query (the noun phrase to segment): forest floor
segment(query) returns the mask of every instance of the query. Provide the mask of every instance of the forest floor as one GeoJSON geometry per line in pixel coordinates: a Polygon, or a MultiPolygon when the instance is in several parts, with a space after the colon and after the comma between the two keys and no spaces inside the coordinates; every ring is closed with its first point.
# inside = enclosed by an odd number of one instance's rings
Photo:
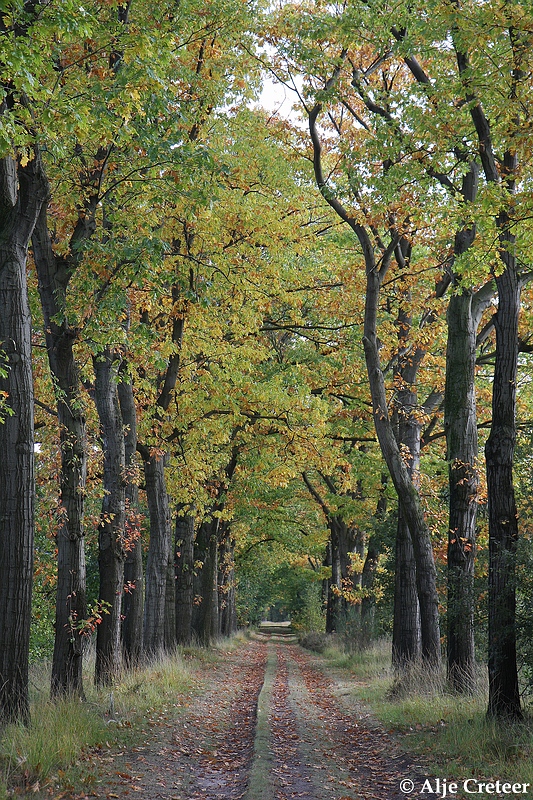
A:
{"type": "Polygon", "coordinates": [[[308,800],[392,800],[405,797],[399,782],[408,779],[420,784],[420,770],[402,754],[394,737],[387,733],[353,697],[349,676],[326,666],[324,660],[302,649],[291,635],[276,630],[258,634],[238,649],[228,651],[214,663],[203,663],[196,677],[199,691],[177,700],[173,711],[151,722],[149,736],[141,746],[99,749],[84,755],[85,790],[64,792],[55,798],[137,798],[141,800],[286,800],[293,797],[308,800]]]}

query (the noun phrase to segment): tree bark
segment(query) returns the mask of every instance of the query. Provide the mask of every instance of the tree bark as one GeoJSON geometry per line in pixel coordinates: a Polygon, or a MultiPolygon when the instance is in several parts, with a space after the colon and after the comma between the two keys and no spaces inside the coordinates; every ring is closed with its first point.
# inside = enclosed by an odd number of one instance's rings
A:
{"type": "Polygon", "coordinates": [[[153,657],[164,651],[164,643],[167,573],[171,540],[170,513],[165,474],[165,468],[167,457],[158,453],[151,453],[143,446],[141,451],[144,461],[145,482],[150,521],[150,536],[145,577],[145,597],[143,643],[143,654],[148,657],[153,657]]]}
{"type": "Polygon", "coordinates": [[[516,405],[516,384],[518,353],[518,322],[520,310],[520,290],[515,261],[512,251],[512,234],[504,232],[501,237],[506,269],[496,281],[498,290],[498,310],[495,317],[496,341],[496,356],[493,389],[491,432],[485,447],[489,514],[489,694],[488,716],[518,719],[522,717],[516,655],[516,553],[518,538],[518,520],[513,481],[513,466],[516,431],[515,413],[516,405]]]}
{"type": "MultiPolygon", "coordinates": [[[[417,588],[417,569],[411,533],[399,497],[395,553],[395,580],[392,658],[393,665],[398,672],[409,668],[410,664],[419,659],[421,654],[421,630],[420,607],[417,588]]],[[[408,314],[401,310],[399,316],[400,357],[396,377],[400,385],[396,396],[395,409],[398,425],[398,442],[403,448],[405,465],[413,486],[419,487],[419,476],[421,443],[420,439],[421,425],[416,415],[418,400],[415,386],[418,368],[423,356],[422,352],[410,353],[407,358],[403,355],[413,323],[408,314]]]]}
{"type": "Polygon", "coordinates": [[[418,660],[421,654],[421,640],[420,613],[416,580],[416,567],[410,530],[399,506],[395,548],[395,580],[392,655],[392,663],[396,671],[408,670],[409,665],[418,660]]]}
{"type": "Polygon", "coordinates": [[[79,372],[74,353],[78,331],[70,326],[66,314],[66,290],[74,267],[53,253],[48,227],[47,209],[43,206],[32,237],[34,258],[37,272],[49,364],[55,390],[59,425],[61,458],[60,489],[61,521],[57,535],[58,565],[54,649],[52,665],[51,690],[52,696],[73,695],[83,696],[83,655],[85,636],[81,623],[87,617],[84,515],[87,457],[85,405],[81,394],[79,372]]]}
{"type": "Polygon", "coordinates": [[[176,565],[174,549],[170,540],[169,547],[169,555],[167,567],[165,598],[164,646],[167,652],[171,652],[175,649],[177,644],[176,625],[176,565]]]}
{"type": "Polygon", "coordinates": [[[95,377],[95,398],[100,424],[104,457],[103,478],[104,493],[99,531],[99,573],[100,579],[99,600],[102,605],[102,617],[97,629],[95,678],[96,685],[103,686],[112,684],[121,667],[121,649],[120,642],[122,597],[124,581],[124,549],[126,497],[125,492],[125,451],[124,432],[117,391],[118,358],[110,349],[106,348],[103,352],[93,358],[95,377]]]}
{"type": "Polygon", "coordinates": [[[125,377],[118,385],[118,394],[122,419],[124,426],[125,454],[125,477],[126,521],[124,580],[125,588],[122,605],[122,646],[124,661],[127,666],[134,666],[140,662],[142,651],[142,630],[144,605],[143,586],[143,564],[142,541],[139,517],[139,481],[136,465],[137,433],[136,410],[132,384],[130,380],[125,377]]]}
{"type": "Polygon", "coordinates": [[[0,391],[6,393],[6,408],[11,410],[0,424],[0,451],[2,455],[0,470],[0,561],[2,572],[0,583],[0,721],[29,720],[28,669],[33,560],[34,518],[34,458],[33,391],[31,352],[31,317],[27,294],[26,267],[29,241],[41,208],[48,196],[48,186],[42,170],[38,152],[24,170],[9,156],[0,160],[0,365],[7,375],[0,377],[0,391]]]}
{"type": "Polygon", "coordinates": [[[219,631],[221,636],[228,637],[234,634],[237,628],[235,584],[235,563],[234,559],[235,545],[229,526],[227,526],[223,539],[219,546],[219,574],[218,578],[219,612],[219,631]]]}
{"type": "Polygon", "coordinates": [[[476,540],[477,493],[479,482],[476,462],[478,453],[475,384],[475,367],[477,326],[472,309],[472,293],[464,292],[450,297],[448,309],[448,333],[445,398],[445,426],[447,438],[447,457],[449,468],[449,527],[447,569],[448,589],[447,622],[447,664],[449,685],[457,692],[472,693],[475,687],[474,612],[474,567],[476,540]]]}
{"type": "Polygon", "coordinates": [[[194,517],[188,513],[182,516],[178,514],[176,518],[176,529],[175,533],[176,545],[176,634],[177,644],[188,645],[192,640],[192,628],[194,593],[194,517]]]}

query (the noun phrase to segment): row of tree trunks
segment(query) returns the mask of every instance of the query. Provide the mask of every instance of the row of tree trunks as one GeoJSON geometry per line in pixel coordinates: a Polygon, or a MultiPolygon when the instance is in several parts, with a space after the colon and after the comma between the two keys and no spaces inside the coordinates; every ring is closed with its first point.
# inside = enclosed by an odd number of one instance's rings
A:
{"type": "MultiPolygon", "coordinates": [[[[325,629],[327,633],[347,633],[349,603],[347,599],[347,592],[361,585],[361,575],[353,571],[352,554],[356,553],[362,557],[364,550],[363,536],[355,527],[351,526],[338,514],[331,509],[307,473],[303,473],[302,478],[310,494],[321,508],[329,533],[323,565],[330,568],[331,574],[323,583],[323,598],[326,610],[325,629]]],[[[333,479],[321,473],[320,477],[332,495],[338,494],[333,479]]]]}
{"type": "Polygon", "coordinates": [[[171,533],[171,523],[169,503],[165,477],[166,456],[143,448],[145,487],[150,519],[150,535],[145,576],[145,596],[143,638],[143,653],[148,657],[158,655],[164,647],[166,597],[168,564],[170,555],[171,533]]]}
{"type": "Polygon", "coordinates": [[[382,267],[378,269],[367,232],[359,226],[355,226],[365,253],[367,284],[363,343],[372,398],[375,427],[382,453],[398,495],[398,500],[410,532],[416,564],[416,583],[420,612],[421,654],[428,667],[437,668],[441,660],[440,631],[435,565],[430,533],[427,525],[417,489],[404,462],[389,418],[383,373],[381,369],[377,333],[377,318],[380,288],[388,267],[386,258],[382,258],[382,267]]]}
{"type": "Polygon", "coordinates": [[[492,420],[490,434],[485,447],[489,517],[489,616],[488,661],[489,688],[488,715],[500,718],[520,719],[522,715],[518,678],[516,646],[516,554],[519,532],[513,477],[513,467],[516,438],[516,385],[518,361],[518,330],[522,281],[531,280],[531,276],[522,277],[517,252],[515,194],[520,173],[519,152],[516,146],[517,133],[523,124],[521,107],[517,100],[528,78],[525,55],[530,52],[532,40],[530,29],[518,27],[509,16],[507,33],[512,54],[508,101],[516,110],[514,117],[509,118],[505,151],[497,155],[492,125],[480,100],[473,94],[470,81],[471,59],[464,42],[456,41],[456,30],[452,30],[458,73],[463,82],[464,94],[477,140],[479,159],[487,184],[505,186],[499,212],[495,218],[498,235],[498,257],[503,270],[495,279],[498,296],[498,307],[494,317],[496,341],[492,404],[492,420]]]}
{"type": "MultiPolygon", "coordinates": [[[[399,445],[395,437],[389,414],[385,383],[379,355],[379,342],[377,332],[380,291],[394,254],[398,249],[402,237],[392,229],[388,246],[374,240],[372,223],[367,228],[350,214],[328,184],[322,165],[322,148],[317,122],[323,110],[322,104],[318,101],[309,114],[309,129],[313,152],[313,164],[316,183],[325,200],[332,208],[342,221],[346,223],[357,237],[365,263],[366,285],[363,344],[373,410],[374,424],[381,451],[396,491],[411,534],[416,564],[418,597],[420,609],[422,656],[427,665],[433,669],[440,665],[441,655],[439,609],[434,557],[431,539],[418,492],[403,461],[399,445]]],[[[335,80],[335,72],[330,82],[335,80]]]]}
{"type": "Polygon", "coordinates": [[[219,635],[226,637],[233,635],[237,630],[236,593],[235,574],[235,540],[231,534],[230,526],[226,524],[223,538],[219,546],[219,565],[218,588],[219,614],[219,635]]]}
{"type": "Polygon", "coordinates": [[[199,601],[198,612],[195,619],[194,629],[197,639],[204,645],[209,644],[218,632],[218,588],[217,584],[218,572],[218,539],[220,520],[216,517],[202,523],[198,531],[197,540],[198,561],[202,563],[199,573],[199,584],[196,596],[199,601]]]}

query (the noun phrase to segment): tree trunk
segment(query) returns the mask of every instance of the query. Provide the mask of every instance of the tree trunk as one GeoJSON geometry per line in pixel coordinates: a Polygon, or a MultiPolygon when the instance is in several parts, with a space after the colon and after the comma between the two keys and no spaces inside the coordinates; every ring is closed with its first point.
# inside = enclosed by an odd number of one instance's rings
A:
{"type": "Polygon", "coordinates": [[[218,589],[217,585],[218,569],[218,545],[219,521],[218,517],[202,524],[203,533],[202,540],[205,546],[203,566],[201,570],[201,602],[199,611],[198,630],[199,640],[205,645],[209,645],[218,634],[218,589]]]}
{"type": "Polygon", "coordinates": [[[477,493],[479,481],[476,463],[478,452],[475,382],[475,368],[477,325],[472,309],[472,294],[465,292],[450,296],[448,311],[448,332],[445,398],[445,427],[447,438],[447,458],[449,466],[449,529],[447,567],[448,589],[447,623],[447,664],[449,685],[457,692],[472,693],[475,687],[474,610],[474,567],[476,536],[477,493]]]}
{"type": "Polygon", "coordinates": [[[34,458],[33,391],[31,352],[31,317],[27,294],[26,271],[28,244],[42,205],[46,202],[48,187],[41,166],[39,156],[37,152],[24,170],[9,156],[0,160],[0,367],[0,392],[5,393],[7,410],[0,424],[0,562],[2,573],[0,584],[0,723],[29,719],[28,668],[33,567],[34,513],[34,458]]]}
{"type": "MultiPolygon", "coordinates": [[[[410,664],[421,657],[421,630],[420,607],[417,586],[417,569],[411,533],[400,501],[399,500],[396,539],[394,609],[392,655],[393,665],[397,671],[408,669],[410,664]]],[[[398,442],[403,448],[406,469],[413,484],[418,490],[419,482],[420,454],[420,430],[421,426],[416,414],[418,399],[414,386],[420,360],[410,353],[408,358],[400,357],[400,367],[397,373],[400,383],[396,399],[396,411],[398,422],[398,442]]],[[[410,318],[401,310],[399,317],[400,345],[405,345],[412,327],[410,318]]]]}
{"type": "Polygon", "coordinates": [[[503,274],[497,279],[498,297],[498,310],[495,317],[496,339],[496,355],[493,390],[491,431],[485,449],[486,458],[489,519],[489,691],[488,715],[498,717],[518,718],[522,716],[518,681],[516,651],[516,584],[515,567],[518,536],[518,522],[513,480],[513,464],[516,435],[515,411],[516,405],[516,382],[518,351],[518,323],[520,308],[520,288],[511,249],[512,241],[501,241],[505,247],[508,264],[503,274]]]}
{"type": "Polygon", "coordinates": [[[176,636],[178,644],[189,645],[192,639],[192,627],[194,592],[194,517],[186,513],[184,516],[176,515],[176,542],[176,636]]]}
{"type": "Polygon", "coordinates": [[[168,563],[170,554],[170,514],[165,475],[166,457],[155,453],[150,454],[147,448],[143,446],[141,450],[144,460],[145,484],[150,520],[150,537],[146,567],[145,582],[146,586],[145,597],[143,643],[143,651],[146,656],[153,657],[164,651],[165,605],[168,563]]]}
{"type": "MultiPolygon", "coordinates": [[[[477,496],[479,481],[477,466],[478,450],[475,375],[477,332],[482,313],[491,301],[494,291],[491,283],[477,292],[465,290],[457,291],[450,297],[447,314],[448,337],[447,342],[444,416],[446,436],[449,484],[449,519],[447,569],[448,591],[447,616],[447,661],[448,683],[454,691],[470,694],[475,688],[474,597],[474,574],[476,539],[477,496]]],[[[479,181],[479,165],[472,160],[462,182],[462,195],[465,205],[475,203],[479,181]]],[[[455,234],[453,262],[471,248],[476,238],[476,225],[466,224],[455,234]]],[[[458,281],[454,273],[452,278],[455,289],[458,281]]]]}
{"type": "Polygon", "coordinates": [[[234,560],[235,542],[228,527],[223,540],[219,546],[219,570],[218,585],[220,617],[219,622],[220,634],[225,637],[229,637],[236,632],[237,626],[235,596],[235,565],[234,560]]]}
{"type": "Polygon", "coordinates": [[[136,464],[137,431],[135,402],[131,382],[126,378],[118,383],[118,394],[122,419],[125,428],[124,435],[125,441],[126,521],[124,577],[125,588],[122,605],[122,646],[124,661],[127,666],[134,666],[139,663],[142,652],[142,628],[144,599],[143,594],[143,566],[142,543],[139,515],[139,480],[136,464]]]}
{"type": "Polygon", "coordinates": [[[175,650],[177,644],[176,627],[176,564],[174,554],[174,549],[171,541],[169,545],[169,556],[168,560],[165,599],[165,609],[164,638],[165,650],[168,652],[175,650]]]}
{"type": "Polygon", "coordinates": [[[361,647],[365,648],[369,646],[374,634],[375,602],[375,596],[373,590],[379,559],[379,548],[377,536],[372,535],[369,540],[361,580],[361,587],[363,591],[363,595],[361,605],[361,628],[360,641],[361,647]]]}
{"type": "Polygon", "coordinates": [[[71,273],[67,269],[64,260],[57,257],[53,251],[48,229],[47,209],[43,206],[32,237],[34,258],[36,266],[50,370],[55,389],[60,437],[61,462],[60,479],[60,505],[63,510],[57,537],[57,584],[54,651],[52,665],[51,690],[52,696],[73,695],[83,696],[83,655],[85,635],[81,623],[87,616],[84,529],[84,514],[87,460],[85,405],[81,394],[79,372],[74,353],[77,331],[69,326],[65,306],[66,290],[71,273]]]}
{"type": "Polygon", "coordinates": [[[125,491],[125,446],[123,424],[119,404],[117,387],[118,359],[108,347],[103,352],[93,358],[95,377],[95,400],[100,423],[104,456],[103,479],[104,493],[99,531],[99,574],[100,578],[99,601],[102,605],[102,617],[97,629],[95,679],[97,686],[110,685],[121,668],[121,649],[120,642],[122,597],[124,581],[124,552],[126,496],[125,491]]]}
{"type": "Polygon", "coordinates": [[[416,580],[416,567],[410,531],[400,506],[398,510],[398,515],[396,539],[394,608],[392,654],[392,663],[396,671],[401,671],[421,657],[421,641],[420,614],[416,580]]]}

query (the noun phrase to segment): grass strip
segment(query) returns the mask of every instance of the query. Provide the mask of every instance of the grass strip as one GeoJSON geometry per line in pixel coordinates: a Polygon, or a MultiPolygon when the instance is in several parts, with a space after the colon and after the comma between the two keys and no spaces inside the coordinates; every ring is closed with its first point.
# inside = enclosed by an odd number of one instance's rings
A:
{"type": "Polygon", "coordinates": [[[270,713],[272,692],[277,669],[277,656],[273,645],[269,642],[267,660],[263,685],[258,698],[256,731],[254,742],[254,753],[248,786],[244,800],[274,800],[274,790],[270,780],[273,758],[271,747],[271,737],[269,717],[270,713]]]}

